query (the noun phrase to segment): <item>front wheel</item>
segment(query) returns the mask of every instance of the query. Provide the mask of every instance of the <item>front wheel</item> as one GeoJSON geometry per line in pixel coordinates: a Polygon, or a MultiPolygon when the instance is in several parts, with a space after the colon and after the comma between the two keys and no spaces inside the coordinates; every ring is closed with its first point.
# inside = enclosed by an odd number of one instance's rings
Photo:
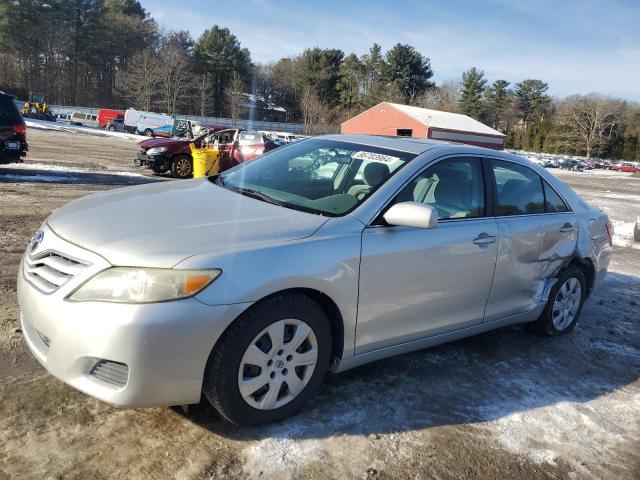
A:
{"type": "Polygon", "coordinates": [[[171,164],[172,175],[177,178],[182,179],[190,178],[192,174],[193,167],[192,162],[190,158],[186,156],[179,156],[174,158],[171,164]]]}
{"type": "Polygon", "coordinates": [[[329,323],[323,311],[314,301],[303,295],[286,294],[273,297],[257,304],[240,316],[225,333],[212,353],[207,364],[203,389],[206,397],[218,412],[230,422],[239,425],[254,425],[277,421],[294,414],[307,402],[319,387],[327,371],[331,355],[332,339],[329,323]]]}
{"type": "Polygon", "coordinates": [[[145,129],[143,133],[145,137],[146,136],[149,137],[153,137],[153,131],[150,129],[145,129]]]}
{"type": "Polygon", "coordinates": [[[533,325],[536,330],[541,333],[548,336],[556,336],[565,334],[570,332],[574,329],[582,309],[586,296],[586,283],[584,275],[581,269],[573,265],[567,268],[559,275],[558,280],[550,292],[549,298],[541,316],[533,325]]]}

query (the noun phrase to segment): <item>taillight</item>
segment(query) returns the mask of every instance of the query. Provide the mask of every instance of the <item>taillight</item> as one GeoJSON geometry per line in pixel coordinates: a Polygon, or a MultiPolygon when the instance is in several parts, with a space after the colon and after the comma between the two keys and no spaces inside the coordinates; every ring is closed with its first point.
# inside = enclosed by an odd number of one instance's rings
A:
{"type": "Polygon", "coordinates": [[[26,135],[27,131],[27,129],[26,124],[22,123],[18,124],[16,124],[12,126],[12,128],[15,134],[20,135],[26,135]]]}

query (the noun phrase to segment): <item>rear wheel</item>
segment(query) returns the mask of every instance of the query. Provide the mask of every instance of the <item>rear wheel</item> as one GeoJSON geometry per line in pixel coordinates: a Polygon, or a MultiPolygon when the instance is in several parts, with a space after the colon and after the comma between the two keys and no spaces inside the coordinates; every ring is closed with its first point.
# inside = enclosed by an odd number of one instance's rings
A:
{"type": "Polygon", "coordinates": [[[189,157],[185,156],[179,156],[172,159],[171,167],[172,175],[177,178],[184,179],[191,177],[193,168],[192,161],[189,157]]]}
{"type": "Polygon", "coordinates": [[[143,133],[145,136],[149,137],[153,137],[153,131],[150,129],[145,129],[143,133]]]}
{"type": "Polygon", "coordinates": [[[565,334],[571,332],[574,328],[581,312],[586,295],[586,283],[584,275],[581,269],[573,265],[567,268],[559,275],[558,280],[550,292],[549,298],[541,316],[533,325],[538,332],[548,336],[556,336],[565,334]]]}
{"type": "Polygon", "coordinates": [[[113,126],[109,126],[108,130],[112,132],[115,132],[116,130],[117,129],[113,126]]]}
{"type": "Polygon", "coordinates": [[[332,339],[328,321],[321,308],[309,298],[302,295],[285,294],[268,299],[256,305],[239,317],[225,333],[212,353],[207,364],[203,389],[206,397],[219,413],[229,421],[238,425],[255,425],[281,420],[297,412],[318,389],[329,366],[332,339]]]}

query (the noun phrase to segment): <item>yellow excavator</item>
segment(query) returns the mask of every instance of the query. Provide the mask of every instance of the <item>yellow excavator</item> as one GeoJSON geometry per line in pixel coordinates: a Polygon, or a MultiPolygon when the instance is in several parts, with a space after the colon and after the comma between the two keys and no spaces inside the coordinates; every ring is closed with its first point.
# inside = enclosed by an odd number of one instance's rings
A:
{"type": "Polygon", "coordinates": [[[49,108],[47,95],[42,93],[37,93],[29,92],[29,100],[24,105],[22,111],[23,117],[28,118],[40,119],[41,120],[55,121],[55,117],[49,108]]]}

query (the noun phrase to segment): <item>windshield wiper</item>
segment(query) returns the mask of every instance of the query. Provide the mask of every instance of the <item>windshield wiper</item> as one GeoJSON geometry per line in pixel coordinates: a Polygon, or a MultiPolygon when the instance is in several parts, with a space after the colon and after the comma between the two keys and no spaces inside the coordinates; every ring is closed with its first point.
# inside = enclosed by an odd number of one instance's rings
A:
{"type": "Polygon", "coordinates": [[[279,200],[262,192],[253,189],[242,187],[226,187],[240,194],[276,205],[300,211],[322,215],[326,215],[326,212],[315,208],[302,205],[295,203],[279,200]]]}
{"type": "Polygon", "coordinates": [[[256,190],[248,188],[242,187],[228,187],[236,192],[246,196],[277,205],[282,206],[287,202],[282,202],[268,195],[256,190]]]}

